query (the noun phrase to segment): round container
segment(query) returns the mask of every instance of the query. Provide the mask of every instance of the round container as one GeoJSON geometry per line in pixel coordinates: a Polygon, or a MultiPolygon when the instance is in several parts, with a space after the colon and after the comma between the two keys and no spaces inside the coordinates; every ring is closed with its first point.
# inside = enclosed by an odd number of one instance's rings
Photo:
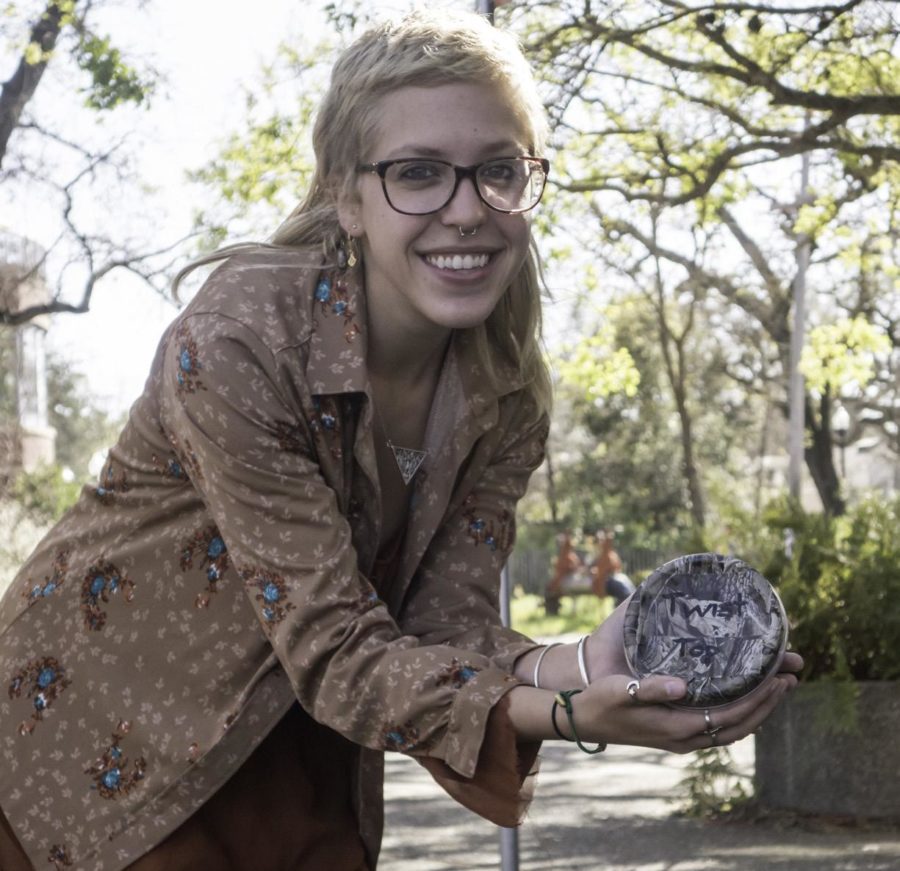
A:
{"type": "Polygon", "coordinates": [[[687,695],[674,704],[695,708],[710,708],[729,704],[751,693],[776,671],[787,643],[788,621],[778,594],[764,577],[741,560],[711,553],[681,556],[661,566],[639,585],[626,610],[624,633],[625,656],[633,672],[639,679],[654,673],[682,677],[687,683],[687,695]]]}

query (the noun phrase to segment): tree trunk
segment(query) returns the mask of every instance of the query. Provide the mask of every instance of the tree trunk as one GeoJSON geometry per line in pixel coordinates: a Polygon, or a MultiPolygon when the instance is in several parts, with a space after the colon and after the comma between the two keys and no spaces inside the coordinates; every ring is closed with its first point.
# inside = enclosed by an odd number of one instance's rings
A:
{"type": "MultiPolygon", "coordinates": [[[[42,59],[35,63],[29,63],[23,54],[13,75],[5,82],[0,90],[0,167],[2,165],[12,133],[19,125],[24,108],[32,98],[46,69],[48,60],[42,59]]],[[[54,49],[61,29],[63,13],[59,3],[51,0],[33,27],[30,34],[30,43],[39,46],[43,55],[48,56],[54,49]]]]}
{"type": "Polygon", "coordinates": [[[827,395],[822,398],[818,416],[813,406],[813,400],[807,395],[805,400],[806,428],[809,439],[804,451],[806,464],[821,500],[825,512],[833,517],[845,514],[846,503],[841,493],[840,481],[835,468],[831,424],[830,401],[827,395]]]}

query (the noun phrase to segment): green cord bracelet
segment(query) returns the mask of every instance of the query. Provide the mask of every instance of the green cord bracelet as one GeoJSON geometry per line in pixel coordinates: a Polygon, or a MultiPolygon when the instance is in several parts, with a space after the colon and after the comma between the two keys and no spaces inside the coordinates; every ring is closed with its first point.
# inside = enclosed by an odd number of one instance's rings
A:
{"type": "Polygon", "coordinates": [[[586,747],[580,739],[575,728],[573,708],[571,698],[583,691],[579,689],[559,691],[555,697],[551,711],[551,718],[554,731],[563,740],[574,741],[580,750],[590,755],[596,754],[604,751],[608,746],[604,743],[598,743],[597,747],[593,749],[586,747]],[[557,706],[561,706],[565,710],[573,738],[567,738],[560,730],[556,719],[557,706]]]}

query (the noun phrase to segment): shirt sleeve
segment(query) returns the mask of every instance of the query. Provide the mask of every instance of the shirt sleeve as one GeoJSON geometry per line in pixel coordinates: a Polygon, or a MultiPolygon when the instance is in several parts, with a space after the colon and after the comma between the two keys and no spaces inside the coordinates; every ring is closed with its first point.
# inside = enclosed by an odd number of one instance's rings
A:
{"type": "Polygon", "coordinates": [[[164,354],[161,417],[163,428],[217,526],[261,626],[292,685],[298,701],[313,717],[361,746],[434,757],[462,778],[473,776],[491,709],[516,683],[508,671],[474,646],[460,648],[401,630],[359,569],[348,523],[339,510],[337,496],[321,475],[312,427],[311,397],[297,395],[303,387],[284,375],[270,348],[248,327],[222,315],[197,313],[185,318],[170,333],[164,354]]]}
{"type": "MultiPolygon", "coordinates": [[[[543,458],[547,432],[547,418],[528,421],[530,409],[525,402],[510,398],[511,412],[503,416],[493,438],[499,438],[490,463],[468,493],[461,494],[456,510],[438,532],[412,584],[399,620],[403,631],[418,637],[423,644],[443,644],[479,652],[489,657],[495,666],[511,674],[516,659],[537,645],[530,639],[502,625],[499,611],[500,573],[515,543],[515,506],[525,491],[530,477],[543,458]]],[[[458,802],[501,826],[513,826],[519,823],[531,799],[539,743],[517,741],[504,700],[493,709],[480,738],[481,748],[472,776],[463,779],[438,758],[419,759],[440,785],[458,802]]]]}

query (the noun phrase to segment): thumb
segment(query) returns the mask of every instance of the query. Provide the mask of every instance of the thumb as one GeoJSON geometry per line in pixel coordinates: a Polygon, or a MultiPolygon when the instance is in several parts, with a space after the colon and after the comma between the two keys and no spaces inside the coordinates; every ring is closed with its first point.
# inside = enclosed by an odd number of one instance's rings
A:
{"type": "Polygon", "coordinates": [[[636,696],[637,701],[645,704],[662,703],[670,703],[682,698],[687,693],[687,686],[683,679],[667,675],[650,675],[640,679],[640,686],[636,696]]]}

